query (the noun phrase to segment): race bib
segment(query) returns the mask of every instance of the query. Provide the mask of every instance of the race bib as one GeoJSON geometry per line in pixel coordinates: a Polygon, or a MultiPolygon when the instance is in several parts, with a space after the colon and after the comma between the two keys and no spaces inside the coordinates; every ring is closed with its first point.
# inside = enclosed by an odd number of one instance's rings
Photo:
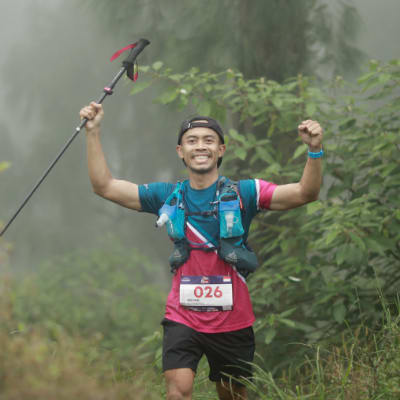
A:
{"type": "Polygon", "coordinates": [[[225,311],[232,310],[233,306],[232,281],[230,276],[182,276],[180,284],[180,304],[195,311],[225,311]]]}

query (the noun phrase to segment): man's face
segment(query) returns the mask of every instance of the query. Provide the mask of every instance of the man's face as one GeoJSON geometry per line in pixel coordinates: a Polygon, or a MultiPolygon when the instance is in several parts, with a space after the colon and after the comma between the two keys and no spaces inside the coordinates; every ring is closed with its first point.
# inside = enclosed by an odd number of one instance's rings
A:
{"type": "Polygon", "coordinates": [[[217,168],[218,158],[223,156],[225,149],[225,145],[221,143],[219,136],[214,130],[204,127],[195,127],[197,128],[192,128],[185,132],[181,140],[181,145],[178,145],[176,149],[180,158],[183,159],[187,167],[192,171],[199,174],[205,174],[217,168]]]}

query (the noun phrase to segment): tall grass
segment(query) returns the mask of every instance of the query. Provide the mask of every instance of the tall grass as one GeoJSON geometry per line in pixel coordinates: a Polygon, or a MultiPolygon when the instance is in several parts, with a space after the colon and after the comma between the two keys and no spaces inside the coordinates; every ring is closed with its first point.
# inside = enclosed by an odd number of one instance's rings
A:
{"type": "MultiPolygon", "coordinates": [[[[143,372],[140,368],[133,369],[129,375],[126,370],[123,376],[118,374],[116,366],[112,364],[104,353],[100,354],[97,350],[97,337],[90,340],[70,336],[62,330],[47,326],[37,326],[23,331],[19,330],[18,321],[14,318],[13,309],[13,291],[9,280],[1,276],[0,285],[0,399],[5,400],[25,400],[29,399],[52,400],[69,400],[73,399],[90,400],[125,400],[160,399],[159,395],[151,390],[146,390],[146,381],[152,371],[143,372]]],[[[132,366],[136,360],[132,358],[132,366]]]]}
{"type": "MultiPolygon", "coordinates": [[[[31,327],[21,326],[13,311],[15,293],[10,278],[0,277],[0,396],[1,400],[52,399],[62,400],[78,398],[84,400],[122,400],[165,399],[165,391],[160,368],[160,352],[155,352],[154,342],[159,346],[161,334],[157,332],[149,341],[151,345],[137,346],[137,351],[131,354],[131,368],[116,363],[115,359],[101,348],[102,336],[77,337],[66,331],[59,325],[47,322],[37,323],[31,327]],[[145,353],[151,347],[150,354],[145,353]]],[[[398,400],[400,396],[400,317],[391,313],[389,306],[385,304],[382,326],[376,332],[366,326],[362,326],[342,337],[341,345],[315,344],[301,365],[291,366],[278,378],[255,364],[255,379],[246,382],[250,399],[265,400],[313,399],[324,400],[338,399],[351,400],[398,400]]],[[[208,370],[206,361],[202,360],[197,374],[193,399],[206,400],[216,398],[214,386],[208,380],[208,370]]]]}
{"type": "Polygon", "coordinates": [[[347,335],[343,335],[341,345],[323,345],[317,344],[311,348],[311,356],[306,357],[302,365],[290,368],[278,378],[274,378],[269,372],[255,366],[255,376],[252,382],[247,382],[248,389],[252,394],[253,398],[263,400],[285,400],[294,399],[331,400],[335,399],[354,400],[400,400],[400,316],[392,317],[388,306],[384,305],[385,312],[383,326],[375,332],[366,326],[361,326],[353,332],[349,331],[347,335]]]}

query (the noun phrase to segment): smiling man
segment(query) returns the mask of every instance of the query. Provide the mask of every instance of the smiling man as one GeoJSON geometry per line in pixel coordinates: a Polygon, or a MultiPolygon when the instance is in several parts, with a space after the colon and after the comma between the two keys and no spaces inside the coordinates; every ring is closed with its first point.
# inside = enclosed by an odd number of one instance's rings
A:
{"type": "Polygon", "coordinates": [[[322,129],[318,122],[309,120],[303,121],[298,127],[299,135],[309,147],[308,158],[300,182],[284,185],[277,185],[262,179],[251,179],[234,182],[220,175],[218,170],[226,149],[223,132],[219,124],[212,118],[198,116],[183,122],[178,133],[177,153],[187,167],[188,179],[183,182],[173,183],[158,182],[142,185],[114,178],[108,168],[100,141],[100,124],[104,113],[101,105],[93,103],[81,109],[81,118],[89,118],[86,127],[89,175],[95,193],[125,207],[158,215],[157,226],[166,223],[168,234],[175,247],[169,261],[173,273],[171,290],[168,296],[164,318],[162,322],[164,331],[163,346],[163,367],[167,388],[167,400],[192,399],[193,385],[198,363],[204,354],[207,358],[210,368],[209,379],[215,383],[219,399],[247,399],[246,388],[243,384],[243,379],[251,379],[252,372],[250,364],[253,360],[255,345],[252,326],[255,320],[245,277],[257,268],[257,258],[246,243],[252,218],[261,210],[287,210],[318,199],[322,176],[322,129]]]}

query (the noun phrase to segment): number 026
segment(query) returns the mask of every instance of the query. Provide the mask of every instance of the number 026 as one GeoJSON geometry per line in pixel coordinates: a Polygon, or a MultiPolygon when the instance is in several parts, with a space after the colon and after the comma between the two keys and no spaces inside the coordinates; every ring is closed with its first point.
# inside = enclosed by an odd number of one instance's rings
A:
{"type": "Polygon", "coordinates": [[[218,298],[222,297],[222,292],[219,287],[220,286],[216,286],[214,290],[211,286],[205,286],[204,289],[200,286],[196,286],[194,290],[194,296],[197,298],[205,297],[206,298],[214,298],[212,297],[218,298]]]}

